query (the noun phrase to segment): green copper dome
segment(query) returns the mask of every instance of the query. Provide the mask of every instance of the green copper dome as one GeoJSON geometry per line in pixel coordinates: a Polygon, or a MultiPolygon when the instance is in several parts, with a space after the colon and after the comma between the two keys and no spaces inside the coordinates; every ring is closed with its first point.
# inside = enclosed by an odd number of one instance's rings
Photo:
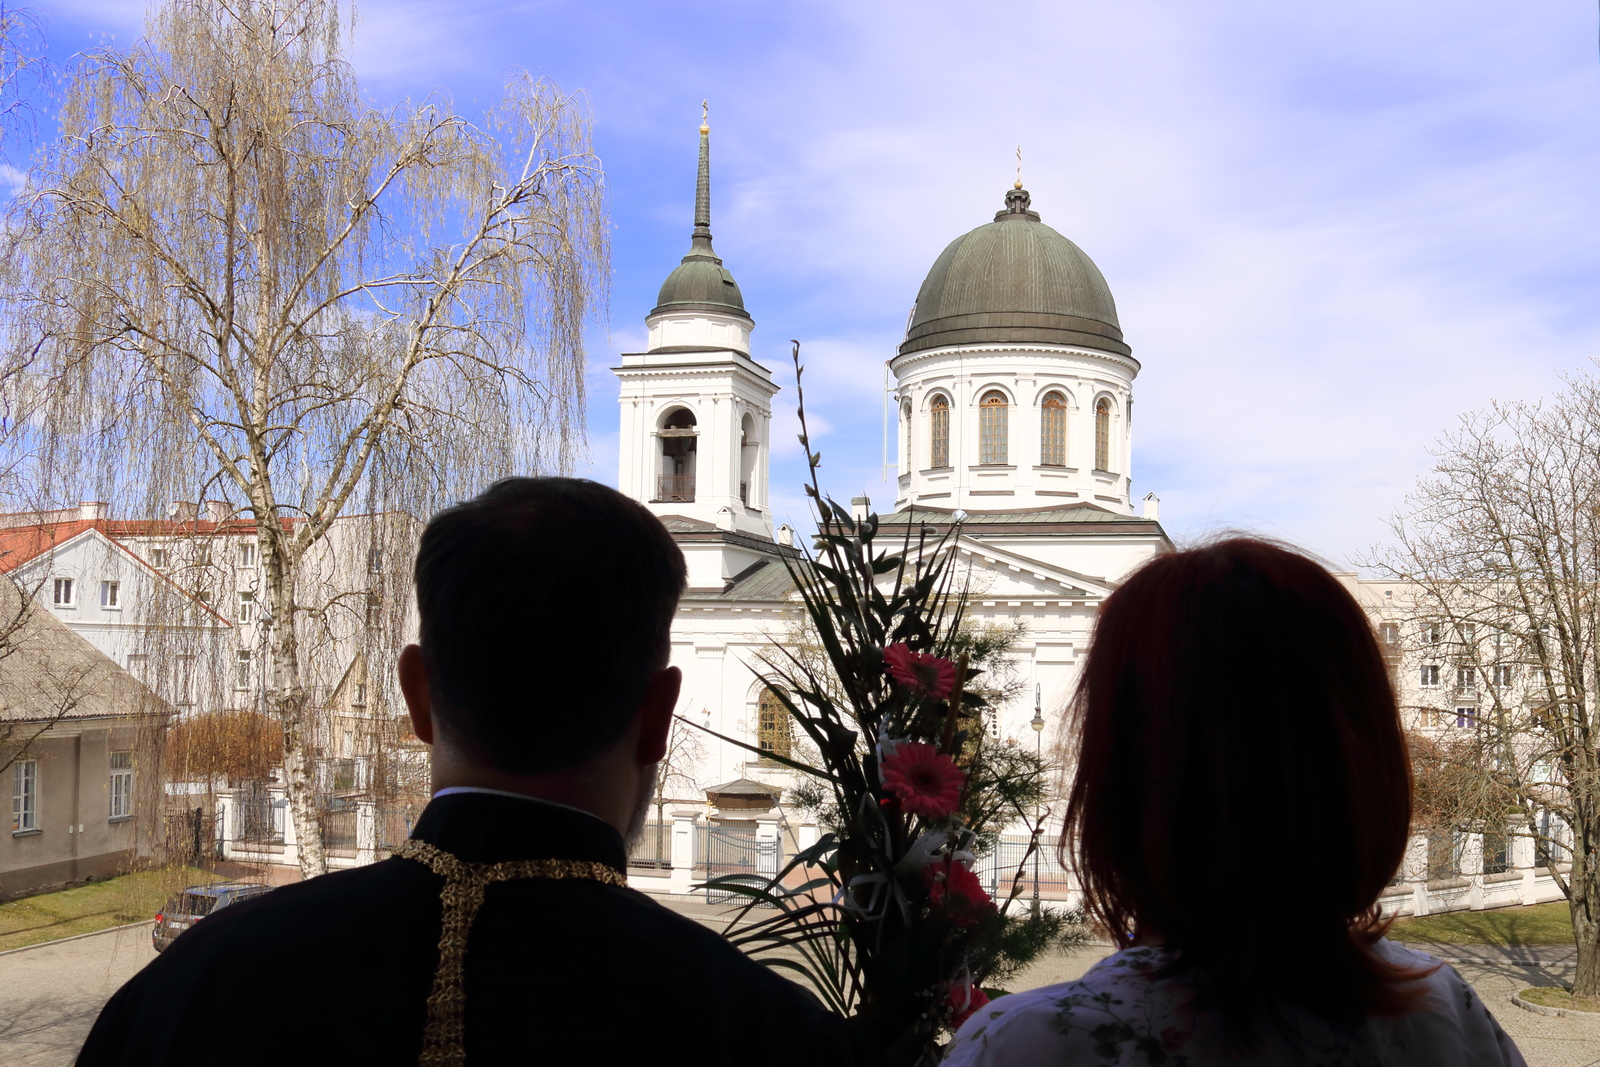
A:
{"type": "Polygon", "coordinates": [[[1042,343],[1084,346],[1131,356],[1131,348],[1124,343],[1111,291],[1099,269],[1076,244],[1040,221],[1039,213],[1030,210],[1030,195],[1020,188],[1007,191],[1005,207],[990,224],[982,225],[951,242],[935,262],[920,289],[900,355],[947,345],[990,343],[1042,343]]]}
{"type": "Polygon", "coordinates": [[[737,315],[749,321],[741,292],[734,278],[714,252],[709,224],[710,205],[709,184],[709,128],[702,124],[697,185],[695,222],[690,250],[663,283],[652,315],[669,312],[712,312],[737,315]]]}

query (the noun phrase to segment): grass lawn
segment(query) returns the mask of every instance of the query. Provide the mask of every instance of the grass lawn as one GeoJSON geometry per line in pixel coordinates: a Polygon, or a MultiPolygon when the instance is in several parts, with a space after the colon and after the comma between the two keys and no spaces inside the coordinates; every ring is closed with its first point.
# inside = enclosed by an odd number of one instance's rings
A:
{"type": "Polygon", "coordinates": [[[1564,900],[1540,905],[1479,911],[1453,912],[1396,920],[1387,934],[1392,940],[1467,944],[1487,944],[1507,946],[1558,944],[1571,944],[1573,936],[1569,906],[1564,900]]]}
{"type": "Polygon", "coordinates": [[[137,872],[100,881],[0,903],[0,950],[17,948],[139,921],[150,921],[174,892],[183,887],[218,880],[218,876],[196,868],[171,868],[137,872]]]}

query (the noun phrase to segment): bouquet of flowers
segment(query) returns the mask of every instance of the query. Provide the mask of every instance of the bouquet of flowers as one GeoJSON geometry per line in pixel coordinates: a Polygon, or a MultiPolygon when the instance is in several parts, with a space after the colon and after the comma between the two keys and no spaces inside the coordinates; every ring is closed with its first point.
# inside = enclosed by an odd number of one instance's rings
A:
{"type": "MultiPolygon", "coordinates": [[[[876,514],[858,521],[821,491],[800,393],[799,417],[819,526],[814,550],[790,564],[817,655],[781,646],[765,664],[775,693],[803,733],[814,760],[763,754],[810,776],[813,796],[823,795],[832,830],[768,881],[733,875],[706,884],[749,898],[727,929],[734,943],[771,966],[797,971],[831,1009],[850,1017],[870,1055],[896,1067],[937,1063],[943,1039],[998,991],[984,983],[1007,976],[1063,936],[1066,920],[1055,913],[1009,914],[1023,884],[1020,864],[1005,900],[996,902],[973,870],[976,857],[1006,821],[1027,819],[1042,797],[1044,766],[1031,752],[989,739],[981,723],[988,696],[975,684],[987,652],[964,624],[965,590],[957,588],[954,546],[960,523],[906,530],[892,547],[883,546],[876,514]]],[[[1038,845],[1039,829],[1034,825],[1024,866],[1038,845]]],[[[797,386],[803,370],[794,344],[797,386]]]]}

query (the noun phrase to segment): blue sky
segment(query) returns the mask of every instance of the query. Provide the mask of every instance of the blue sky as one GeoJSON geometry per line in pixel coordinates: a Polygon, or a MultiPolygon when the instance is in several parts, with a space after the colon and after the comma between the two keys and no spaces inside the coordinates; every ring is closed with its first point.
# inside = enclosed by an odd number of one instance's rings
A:
{"type": "MultiPolygon", "coordinates": [[[[1240,527],[1291,539],[1340,562],[1384,537],[1384,520],[1429,465],[1429,443],[1461,413],[1497,399],[1538,398],[1600,353],[1599,68],[1595,6],[1550,1],[1293,4],[1228,0],[1111,0],[993,5],[938,3],[367,2],[352,55],[366,92],[381,103],[445,88],[469,115],[494,99],[505,70],[519,65],[589,95],[613,198],[615,282],[609,335],[595,337],[588,474],[615,480],[615,353],[638,349],[657,286],[688,245],[700,98],[712,101],[714,235],[757,323],[753,353],[783,380],[773,478],[778,518],[803,516],[786,339],[805,342],[808,398],[831,492],[893,501],[881,467],[882,362],[893,353],[921,278],[945,243],[991,217],[1012,177],[1014,145],[1024,145],[1024,178],[1045,221],[1075,240],[1103,269],[1137,358],[1134,489],[1162,496],[1164,524],[1179,539],[1240,527]]],[[[58,58],[109,36],[125,42],[138,34],[143,1],[40,3],[58,58]]]]}

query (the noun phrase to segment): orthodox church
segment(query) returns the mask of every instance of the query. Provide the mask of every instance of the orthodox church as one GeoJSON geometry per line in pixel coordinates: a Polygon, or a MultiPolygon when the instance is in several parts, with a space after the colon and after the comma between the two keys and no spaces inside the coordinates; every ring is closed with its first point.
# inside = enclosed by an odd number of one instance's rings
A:
{"type": "MultiPolygon", "coordinates": [[[[1137,515],[1130,476],[1134,380],[1141,368],[1124,339],[1111,293],[1099,269],[1075,243],[1045,224],[1019,180],[992,220],[954,239],[934,262],[917,294],[905,338],[889,361],[898,420],[898,476],[893,510],[878,506],[884,525],[962,523],[956,548],[970,581],[974,622],[1024,626],[1011,658],[1021,694],[988,724],[994,735],[1029,745],[1053,745],[1100,602],[1135,565],[1171,547],[1150,495],[1137,515]]],[[[701,125],[694,227],[689,251],[666,279],[647,321],[647,350],[621,356],[619,488],[660,515],[686,555],[689,583],[674,626],[672,662],[685,673],[680,713],[711,730],[784,755],[792,743],[788,721],[761,678],[761,654],[794,634],[799,612],[782,557],[796,554],[794,530],[774,526],[769,504],[768,464],[774,383],[770,370],[750,358],[752,319],[736,280],[714,250],[710,228],[709,128],[701,125]]],[[[790,771],[751,752],[702,735],[703,749],[673,766],[667,795],[686,801],[702,790],[725,809],[735,793],[789,786],[790,771]]]]}

